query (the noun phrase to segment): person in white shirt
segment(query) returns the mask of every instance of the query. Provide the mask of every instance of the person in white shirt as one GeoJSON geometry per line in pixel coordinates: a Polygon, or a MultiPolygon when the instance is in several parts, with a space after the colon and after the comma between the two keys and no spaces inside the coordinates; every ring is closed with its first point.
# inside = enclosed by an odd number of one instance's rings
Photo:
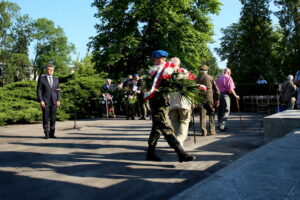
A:
{"type": "MultiPolygon", "coordinates": [[[[188,133],[189,123],[191,119],[192,107],[192,102],[185,97],[179,94],[181,93],[178,92],[172,92],[174,93],[170,93],[169,97],[170,103],[169,111],[169,115],[173,129],[178,141],[179,141],[183,148],[183,144],[186,139],[188,135],[188,133]]],[[[179,58],[175,57],[173,59],[172,57],[172,62],[177,66],[179,67],[180,63],[180,62],[179,58]]]]}

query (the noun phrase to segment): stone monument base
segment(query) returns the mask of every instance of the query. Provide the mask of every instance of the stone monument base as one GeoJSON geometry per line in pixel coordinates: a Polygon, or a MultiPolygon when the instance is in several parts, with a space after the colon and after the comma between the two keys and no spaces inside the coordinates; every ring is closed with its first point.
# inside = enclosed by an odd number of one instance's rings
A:
{"type": "Polygon", "coordinates": [[[264,118],[264,142],[268,142],[275,138],[281,137],[285,135],[289,132],[293,130],[293,129],[300,128],[300,110],[285,110],[287,111],[280,112],[264,118]]]}

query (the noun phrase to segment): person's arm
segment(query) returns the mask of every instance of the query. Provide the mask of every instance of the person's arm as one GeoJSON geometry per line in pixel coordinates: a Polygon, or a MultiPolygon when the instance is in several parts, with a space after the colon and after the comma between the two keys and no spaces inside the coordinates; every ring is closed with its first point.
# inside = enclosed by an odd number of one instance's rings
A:
{"type": "Polygon", "coordinates": [[[240,98],[235,92],[233,88],[232,90],[231,88],[230,93],[232,93],[236,99],[240,99],[240,98]]]}
{"type": "Polygon", "coordinates": [[[60,104],[61,93],[59,85],[59,79],[57,79],[58,83],[56,91],[57,93],[57,107],[60,107],[61,103],[60,104]]]}
{"type": "Polygon", "coordinates": [[[43,101],[42,94],[42,89],[41,76],[38,80],[37,88],[37,92],[38,102],[40,103],[40,107],[43,108],[45,107],[45,102],[43,101]]]}
{"type": "Polygon", "coordinates": [[[220,92],[214,80],[212,78],[212,86],[213,94],[214,104],[217,108],[218,107],[220,103],[219,102],[220,92]]]}
{"type": "Polygon", "coordinates": [[[232,93],[236,99],[240,99],[240,97],[236,94],[234,88],[235,90],[235,85],[232,78],[230,77],[228,82],[228,86],[230,89],[229,88],[229,93],[232,93]]]}

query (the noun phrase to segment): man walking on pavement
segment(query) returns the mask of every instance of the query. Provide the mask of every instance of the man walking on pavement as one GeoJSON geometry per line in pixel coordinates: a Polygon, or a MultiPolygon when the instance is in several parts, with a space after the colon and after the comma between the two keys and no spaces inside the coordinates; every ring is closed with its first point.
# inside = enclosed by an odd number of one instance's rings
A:
{"type": "MultiPolygon", "coordinates": [[[[171,126],[168,114],[168,110],[169,102],[168,93],[152,90],[145,95],[145,99],[149,99],[150,106],[151,110],[152,120],[152,128],[149,136],[148,143],[148,148],[146,158],[146,160],[157,161],[162,161],[155,153],[155,148],[159,139],[161,134],[163,134],[170,147],[174,149],[178,156],[179,162],[186,162],[191,161],[196,159],[196,157],[191,155],[187,154],[182,147],[177,139],[171,126]]],[[[157,70],[155,73],[151,74],[153,79],[153,86],[160,87],[158,86],[163,86],[163,82],[162,77],[164,70],[171,64],[165,61],[168,54],[166,51],[161,50],[157,50],[152,53],[152,57],[154,61],[154,66],[157,70]]]]}
{"type": "Polygon", "coordinates": [[[225,131],[227,123],[226,125],[226,123],[230,113],[230,94],[235,95],[233,96],[237,99],[241,98],[235,93],[234,88],[235,90],[235,85],[232,78],[231,77],[231,71],[229,68],[225,68],[222,75],[216,80],[216,83],[220,91],[220,104],[218,108],[218,121],[219,127],[221,131],[225,131]]]}
{"type": "Polygon", "coordinates": [[[219,105],[219,98],[220,94],[219,90],[216,85],[214,79],[207,73],[209,68],[208,66],[204,65],[200,67],[200,74],[198,78],[197,77],[197,82],[206,86],[207,89],[205,94],[204,95],[206,101],[200,107],[200,120],[201,132],[203,136],[207,136],[208,132],[211,136],[212,135],[216,134],[215,127],[215,121],[214,123],[215,117],[215,111],[216,109],[219,105]],[[207,133],[206,124],[206,115],[210,116],[209,117],[209,124],[208,131],[207,133]]]}

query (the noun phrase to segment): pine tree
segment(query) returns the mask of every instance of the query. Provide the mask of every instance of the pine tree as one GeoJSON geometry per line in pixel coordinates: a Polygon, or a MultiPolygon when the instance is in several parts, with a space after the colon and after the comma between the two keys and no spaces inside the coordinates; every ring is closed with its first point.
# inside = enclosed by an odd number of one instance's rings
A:
{"type": "Polygon", "coordinates": [[[227,59],[228,63],[228,67],[232,69],[234,78],[238,82],[250,82],[254,83],[260,75],[263,75],[268,82],[275,82],[277,75],[273,65],[274,49],[277,37],[273,30],[270,15],[269,4],[270,0],[241,0],[242,6],[241,16],[238,23],[235,23],[223,30],[224,37],[222,38],[221,47],[216,50],[223,60],[227,59]]]}
{"type": "Polygon", "coordinates": [[[274,3],[278,6],[280,10],[275,13],[279,20],[280,27],[282,28],[283,39],[280,42],[280,54],[283,59],[281,63],[282,63],[282,70],[281,70],[285,77],[289,74],[294,74],[298,69],[299,71],[300,61],[300,15],[299,11],[300,7],[300,0],[275,0],[274,3]]]}

